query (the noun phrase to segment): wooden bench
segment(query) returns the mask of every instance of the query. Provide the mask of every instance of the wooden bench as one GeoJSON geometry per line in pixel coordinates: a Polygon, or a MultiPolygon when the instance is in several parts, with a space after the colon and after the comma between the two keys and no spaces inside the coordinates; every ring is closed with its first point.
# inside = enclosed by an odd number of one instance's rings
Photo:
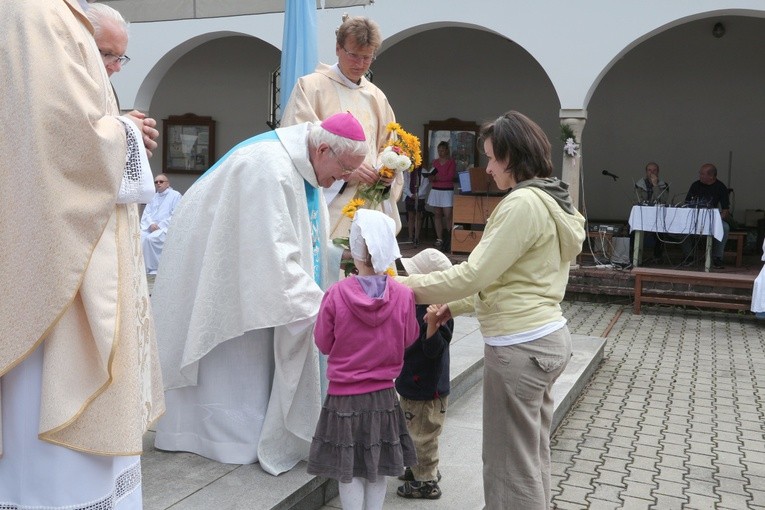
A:
{"type": "Polygon", "coordinates": [[[746,231],[729,231],[727,241],[736,243],[736,247],[735,251],[725,251],[723,255],[728,256],[735,257],[735,267],[741,267],[743,262],[743,251],[747,235],[746,231]]]}
{"type": "Polygon", "coordinates": [[[748,275],[712,272],[684,271],[643,267],[634,267],[631,272],[634,276],[634,314],[640,314],[642,303],[656,303],[660,304],[693,306],[703,308],[708,308],[738,310],[749,310],[753,285],[756,275],[748,275]],[[723,289],[743,289],[747,292],[732,292],[724,293],[713,291],[718,288],[723,289]],[[659,284],[648,288],[644,288],[645,282],[655,282],[659,284]],[[709,292],[701,291],[697,287],[711,287],[709,292]]]}

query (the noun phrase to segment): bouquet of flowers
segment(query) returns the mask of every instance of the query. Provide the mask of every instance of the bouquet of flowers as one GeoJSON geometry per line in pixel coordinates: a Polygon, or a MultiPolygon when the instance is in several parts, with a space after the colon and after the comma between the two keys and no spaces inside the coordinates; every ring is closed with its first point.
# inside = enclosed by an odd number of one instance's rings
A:
{"type": "MultiPolygon", "coordinates": [[[[389,197],[390,188],[387,182],[395,177],[397,173],[405,171],[410,172],[421,165],[421,151],[419,138],[403,130],[398,123],[392,122],[386,126],[386,131],[392,135],[388,140],[382,151],[380,158],[382,165],[378,171],[379,177],[376,183],[359,185],[354,196],[342,209],[342,214],[352,219],[359,208],[375,209],[389,197]]],[[[349,241],[346,237],[332,239],[334,244],[349,249],[349,241]]],[[[350,271],[353,265],[352,260],[344,264],[346,276],[350,271]]]]}

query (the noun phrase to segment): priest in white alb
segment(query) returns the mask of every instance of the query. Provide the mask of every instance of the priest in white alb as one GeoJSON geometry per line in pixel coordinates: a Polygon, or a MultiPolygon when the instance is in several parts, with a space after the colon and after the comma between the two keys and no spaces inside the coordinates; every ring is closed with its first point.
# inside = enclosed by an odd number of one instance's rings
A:
{"type": "Polygon", "coordinates": [[[164,174],[159,174],[153,179],[156,187],[156,192],[144,210],[141,217],[141,240],[147,275],[156,275],[160,257],[162,252],[174,210],[183,195],[170,186],[169,178],[164,174]]]}
{"type": "Polygon", "coordinates": [[[288,470],[307,456],[321,404],[318,353],[311,338],[323,291],[338,275],[342,251],[329,240],[327,207],[320,189],[348,177],[363,161],[367,148],[363,129],[353,115],[341,112],[319,123],[305,123],[264,133],[238,144],[195,183],[184,195],[174,214],[152,296],[166,387],[167,414],[158,422],[155,446],[163,450],[193,452],[220,462],[239,464],[258,462],[265,471],[275,475],[288,470]]]}

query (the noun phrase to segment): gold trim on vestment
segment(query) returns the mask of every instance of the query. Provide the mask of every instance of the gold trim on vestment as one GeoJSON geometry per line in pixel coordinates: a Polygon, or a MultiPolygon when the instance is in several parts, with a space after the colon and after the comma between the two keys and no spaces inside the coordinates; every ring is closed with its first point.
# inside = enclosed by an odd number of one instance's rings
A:
{"type": "MultiPolygon", "coordinates": [[[[118,297],[116,300],[115,321],[116,321],[109,358],[106,369],[108,375],[104,384],[100,387],[89,397],[85,400],[79,410],[68,420],[64,423],[58,426],[38,434],[38,438],[47,442],[60,445],[74,450],[94,453],[87,450],[78,448],[72,445],[59,441],[57,441],[48,436],[56,433],[68,427],[78,419],[89,405],[109,387],[113,381],[112,367],[117,348],[120,344],[119,338],[121,331],[121,301],[118,297]]],[[[119,248],[115,254],[117,267],[117,296],[120,296],[122,291],[121,262],[119,254],[120,246],[120,235],[123,221],[120,219],[119,206],[114,211],[116,225],[114,234],[115,236],[115,245],[119,248]]],[[[106,226],[110,223],[107,219],[106,226]]]]}

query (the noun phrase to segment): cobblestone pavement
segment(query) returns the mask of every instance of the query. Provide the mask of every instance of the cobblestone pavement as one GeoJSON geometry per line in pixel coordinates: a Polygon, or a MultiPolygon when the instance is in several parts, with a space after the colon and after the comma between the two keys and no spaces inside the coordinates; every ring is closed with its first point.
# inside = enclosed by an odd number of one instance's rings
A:
{"type": "Polygon", "coordinates": [[[629,305],[609,305],[579,302],[563,302],[564,312],[573,333],[608,337],[603,362],[555,434],[552,445],[553,499],[556,509],[765,509],[765,321],[731,313],[701,312],[647,306],[641,315],[634,315],[629,305]]]}

